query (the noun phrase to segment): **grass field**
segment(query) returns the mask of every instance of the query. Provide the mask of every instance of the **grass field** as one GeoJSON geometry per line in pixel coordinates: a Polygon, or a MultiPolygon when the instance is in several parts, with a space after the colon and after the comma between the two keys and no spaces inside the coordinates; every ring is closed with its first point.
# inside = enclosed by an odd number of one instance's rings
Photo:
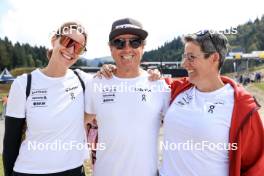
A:
{"type": "Polygon", "coordinates": [[[0,176],[4,176],[3,169],[2,158],[2,154],[0,157],[0,176]]]}
{"type": "Polygon", "coordinates": [[[264,90],[264,82],[260,82],[262,83],[256,83],[253,85],[257,87],[257,88],[262,90],[263,92],[264,90]]]}
{"type": "Polygon", "coordinates": [[[3,109],[2,105],[2,101],[0,104],[0,114],[1,114],[3,110],[1,109],[3,109]]]}
{"type": "Polygon", "coordinates": [[[0,95],[3,94],[5,94],[9,91],[11,84],[0,84],[0,95]]]}

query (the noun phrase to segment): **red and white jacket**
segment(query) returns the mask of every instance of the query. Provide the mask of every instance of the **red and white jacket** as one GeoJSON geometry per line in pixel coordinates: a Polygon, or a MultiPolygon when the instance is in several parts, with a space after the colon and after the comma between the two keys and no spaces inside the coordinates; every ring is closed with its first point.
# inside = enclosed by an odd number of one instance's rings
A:
{"type": "MultiPolygon", "coordinates": [[[[229,151],[229,176],[264,176],[264,133],[263,126],[258,110],[260,106],[252,95],[246,91],[243,87],[235,82],[231,79],[227,77],[220,77],[225,84],[229,83],[233,87],[234,91],[234,106],[233,110],[230,130],[229,135],[229,143],[237,143],[238,149],[229,151]]],[[[182,92],[194,86],[194,85],[189,82],[187,78],[183,78],[178,80],[170,80],[166,79],[166,82],[170,84],[171,88],[171,102],[182,92]]]]}

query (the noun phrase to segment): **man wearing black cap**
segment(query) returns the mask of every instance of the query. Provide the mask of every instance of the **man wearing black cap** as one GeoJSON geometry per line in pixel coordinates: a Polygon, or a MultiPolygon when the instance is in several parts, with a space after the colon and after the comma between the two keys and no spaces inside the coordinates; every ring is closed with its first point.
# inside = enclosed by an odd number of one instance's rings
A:
{"type": "Polygon", "coordinates": [[[142,27],[141,23],[133,19],[126,18],[119,20],[115,21],[112,25],[111,31],[109,35],[109,44],[112,56],[116,63],[117,67],[117,71],[116,76],[124,77],[129,78],[139,76],[141,71],[140,67],[140,62],[143,55],[143,51],[145,43],[145,40],[148,34],[142,27]]]}
{"type": "Polygon", "coordinates": [[[140,22],[130,18],[126,18],[115,21],[112,25],[111,31],[109,35],[109,45],[112,57],[114,58],[117,68],[112,79],[100,79],[96,78],[87,83],[85,103],[85,110],[89,117],[95,117],[98,123],[98,140],[99,146],[105,145],[104,150],[97,150],[94,171],[94,176],[157,176],[158,160],[157,149],[159,128],[160,124],[161,116],[166,111],[168,104],[170,95],[170,91],[163,80],[153,81],[148,81],[148,73],[140,69],[140,63],[143,53],[146,38],[148,34],[143,28],[140,22]]]}

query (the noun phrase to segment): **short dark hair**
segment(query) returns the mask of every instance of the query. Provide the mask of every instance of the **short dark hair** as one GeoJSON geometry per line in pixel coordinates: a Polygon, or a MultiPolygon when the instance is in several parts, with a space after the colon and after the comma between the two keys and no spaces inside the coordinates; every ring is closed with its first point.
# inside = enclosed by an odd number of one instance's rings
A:
{"type": "Polygon", "coordinates": [[[211,31],[204,30],[206,31],[200,31],[199,33],[191,34],[184,36],[183,41],[185,43],[189,42],[193,42],[197,44],[201,47],[202,52],[207,53],[206,58],[207,58],[212,54],[216,52],[219,53],[220,59],[218,69],[220,70],[224,62],[226,54],[227,54],[229,45],[228,42],[228,40],[225,35],[216,31],[210,30],[211,31]]]}

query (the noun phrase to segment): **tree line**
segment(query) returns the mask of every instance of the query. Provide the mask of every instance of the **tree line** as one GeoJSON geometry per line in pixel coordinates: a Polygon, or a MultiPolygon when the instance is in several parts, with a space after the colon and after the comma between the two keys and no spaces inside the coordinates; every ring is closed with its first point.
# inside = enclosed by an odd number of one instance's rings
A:
{"type": "MultiPolygon", "coordinates": [[[[39,67],[43,67],[48,64],[47,52],[47,48],[43,46],[37,47],[38,46],[31,47],[28,43],[24,44],[19,44],[21,43],[17,42],[14,44],[8,39],[8,36],[3,39],[0,38],[0,70],[3,70],[4,68],[8,68],[9,70],[22,67],[24,68],[31,67],[29,68],[39,67]]],[[[79,59],[74,65],[75,66],[80,66],[85,65],[85,63],[83,59],[79,59]]]]}
{"type": "Polygon", "coordinates": [[[40,67],[47,64],[48,61],[46,55],[47,50],[45,47],[41,46],[39,47],[35,46],[33,47],[28,44],[21,44],[18,42],[14,44],[6,37],[3,39],[0,38],[0,70],[4,69],[5,68],[11,69],[21,67],[40,67]]]}
{"type": "MultiPolygon", "coordinates": [[[[20,44],[18,41],[14,44],[6,37],[3,39],[0,38],[0,70],[3,70],[5,68],[12,69],[22,67],[42,67],[46,65],[48,61],[46,54],[47,50],[48,49],[43,46],[38,47],[36,46],[33,47],[28,44],[20,44]]],[[[250,21],[242,25],[237,26],[237,34],[233,34],[227,35],[231,46],[231,51],[238,51],[249,52],[257,50],[264,50],[264,14],[260,19],[258,18],[253,21],[250,21]]],[[[156,49],[149,51],[144,53],[142,61],[177,61],[181,60],[181,55],[183,52],[183,45],[182,41],[180,37],[175,37],[171,42],[166,42],[161,46],[156,49]]],[[[83,64],[80,60],[76,65],[81,65],[83,64]]]]}
{"type": "MultiPolygon", "coordinates": [[[[237,26],[237,33],[235,34],[230,34],[226,35],[229,41],[230,45],[230,51],[241,51],[245,53],[250,53],[251,51],[255,51],[264,50],[264,14],[260,19],[258,18],[253,21],[250,21],[242,25],[237,26]]],[[[171,41],[166,43],[158,48],[144,53],[143,57],[143,61],[160,61],[162,58],[162,61],[180,61],[181,59],[181,55],[183,52],[183,45],[182,40],[180,37],[176,37],[178,38],[175,38],[171,41]]]]}

